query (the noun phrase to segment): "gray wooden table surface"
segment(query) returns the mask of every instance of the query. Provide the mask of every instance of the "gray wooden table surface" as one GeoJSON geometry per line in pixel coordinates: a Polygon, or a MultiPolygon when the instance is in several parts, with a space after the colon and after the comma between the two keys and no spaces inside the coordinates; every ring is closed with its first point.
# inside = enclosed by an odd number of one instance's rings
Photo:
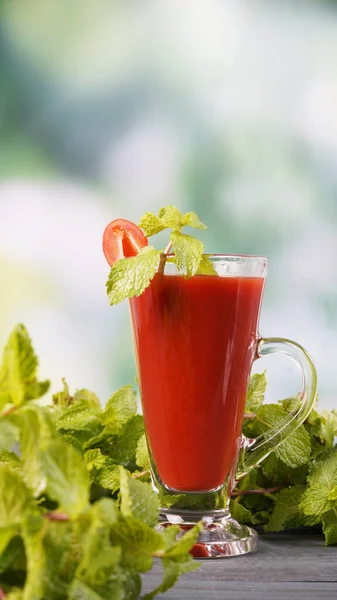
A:
{"type": "MultiPolygon", "coordinates": [[[[157,597],[163,600],[227,600],[282,600],[286,599],[303,600],[337,600],[337,546],[325,547],[322,535],[315,533],[284,533],[282,534],[261,534],[257,552],[246,556],[210,561],[202,561],[199,569],[191,574],[183,576],[171,590],[157,597]]],[[[160,567],[157,563],[154,568],[144,579],[144,591],[148,591],[158,585],[160,580],[160,567]]]]}

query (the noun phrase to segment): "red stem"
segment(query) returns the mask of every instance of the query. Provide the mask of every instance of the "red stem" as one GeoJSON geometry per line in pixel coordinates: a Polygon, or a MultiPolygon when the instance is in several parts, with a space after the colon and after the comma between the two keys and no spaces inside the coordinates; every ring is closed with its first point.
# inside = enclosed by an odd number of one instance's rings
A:
{"type": "Polygon", "coordinates": [[[55,512],[51,512],[43,515],[45,518],[51,521],[69,521],[69,517],[68,515],[64,513],[55,512]]]}
{"type": "MultiPolygon", "coordinates": [[[[8,416],[18,408],[18,406],[17,405],[13,405],[1,413],[0,417],[4,417],[8,416]]],[[[1,596],[0,595],[0,600],[1,600],[1,596]]]]}
{"type": "Polygon", "coordinates": [[[288,484],[284,483],[270,488],[266,488],[250,490],[241,490],[233,491],[231,494],[232,497],[236,496],[254,494],[259,494],[272,493],[278,491],[283,488],[288,484]]]}
{"type": "Polygon", "coordinates": [[[0,600],[5,600],[7,596],[6,594],[0,586],[0,600]]]}

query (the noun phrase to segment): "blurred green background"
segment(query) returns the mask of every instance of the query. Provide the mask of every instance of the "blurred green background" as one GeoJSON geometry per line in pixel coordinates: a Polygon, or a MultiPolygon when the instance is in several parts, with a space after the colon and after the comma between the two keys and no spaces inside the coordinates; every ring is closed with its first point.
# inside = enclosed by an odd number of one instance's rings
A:
{"type": "MultiPolygon", "coordinates": [[[[264,254],[270,259],[269,275],[261,318],[261,333],[289,337],[302,343],[312,354],[319,372],[321,406],[336,406],[337,316],[337,3],[320,1],[120,0],[1,0],[0,11],[0,340],[2,345],[16,321],[26,323],[40,357],[42,374],[53,379],[53,391],[60,387],[61,377],[65,376],[71,388],[90,387],[105,401],[115,387],[134,380],[133,353],[127,305],[109,308],[104,290],[108,271],[101,249],[101,236],[106,223],[119,216],[137,221],[142,213],[169,203],[186,210],[196,210],[209,227],[203,238],[208,252],[264,254]]],[[[281,397],[297,391],[300,376],[288,360],[273,358],[256,364],[256,371],[268,366],[270,398],[281,397]]]]}

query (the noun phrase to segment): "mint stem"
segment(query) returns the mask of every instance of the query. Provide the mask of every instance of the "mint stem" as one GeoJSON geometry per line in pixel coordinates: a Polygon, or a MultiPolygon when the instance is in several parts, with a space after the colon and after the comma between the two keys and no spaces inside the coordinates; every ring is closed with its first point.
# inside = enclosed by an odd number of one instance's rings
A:
{"type": "Polygon", "coordinates": [[[172,242],[170,241],[162,254],[161,253],[160,261],[158,269],[158,273],[161,274],[165,273],[164,272],[167,256],[172,248],[172,242]]]}
{"type": "MultiPolygon", "coordinates": [[[[58,512],[51,512],[43,515],[45,518],[51,521],[69,521],[69,517],[67,514],[58,512]]],[[[1,596],[0,599],[1,600],[1,596]]]]}
{"type": "Polygon", "coordinates": [[[1,586],[0,589],[0,600],[5,600],[7,596],[3,589],[2,588],[1,586]]]}
{"type": "MultiPolygon", "coordinates": [[[[4,417],[8,416],[18,408],[18,406],[17,405],[13,405],[11,406],[0,414],[0,417],[4,417]]],[[[1,600],[1,596],[0,595],[0,600],[1,600]]]]}
{"type": "Polygon", "coordinates": [[[149,470],[144,470],[141,472],[137,472],[132,474],[131,476],[133,479],[137,479],[150,474],[149,470]]]}
{"type": "Polygon", "coordinates": [[[240,490],[234,491],[231,493],[231,497],[243,495],[254,494],[259,494],[272,493],[278,491],[288,485],[288,483],[286,482],[270,488],[253,489],[249,490],[240,490]]]}

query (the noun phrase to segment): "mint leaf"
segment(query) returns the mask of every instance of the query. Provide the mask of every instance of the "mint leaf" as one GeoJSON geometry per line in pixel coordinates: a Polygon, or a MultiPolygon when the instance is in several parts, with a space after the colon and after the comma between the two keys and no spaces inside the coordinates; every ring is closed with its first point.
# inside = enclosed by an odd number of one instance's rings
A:
{"type": "Polygon", "coordinates": [[[84,429],[88,427],[88,425],[96,425],[97,433],[100,429],[99,418],[102,412],[101,408],[87,400],[81,400],[65,408],[56,422],[57,429],[70,430],[75,431],[84,429]]]}
{"type": "Polygon", "coordinates": [[[0,417],[0,448],[9,451],[13,450],[15,444],[19,439],[20,432],[17,426],[13,420],[13,416],[11,415],[7,417],[0,417]]]}
{"type": "Polygon", "coordinates": [[[161,222],[165,228],[180,229],[182,225],[183,216],[180,210],[173,206],[169,205],[159,210],[159,218],[161,222]]]}
{"type": "Polygon", "coordinates": [[[337,508],[335,505],[333,508],[324,514],[322,518],[323,532],[325,536],[326,544],[327,545],[337,544],[337,508]]]}
{"type": "Polygon", "coordinates": [[[53,404],[57,406],[65,407],[71,404],[73,400],[69,392],[69,387],[64,377],[62,380],[63,386],[63,390],[54,394],[52,398],[53,404]]]}
{"type": "Polygon", "coordinates": [[[159,506],[157,494],[154,494],[150,484],[133,479],[127,475],[124,469],[120,467],[120,485],[121,503],[120,507],[122,515],[125,517],[131,516],[138,519],[152,527],[156,525],[159,515],[159,506]]]}
{"type": "Polygon", "coordinates": [[[138,226],[142,229],[147,237],[149,237],[158,233],[167,228],[167,226],[163,223],[159,217],[150,212],[146,212],[140,220],[140,221],[138,226]]]}
{"type": "MultiPolygon", "coordinates": [[[[306,464],[310,460],[311,448],[310,437],[303,425],[297,426],[296,421],[289,424],[282,432],[275,435],[273,439],[269,441],[271,449],[276,444],[282,442],[282,444],[276,448],[275,455],[283,461],[284,463],[293,468],[306,464]],[[285,434],[292,431],[291,435],[284,441],[282,441],[285,434]]],[[[280,427],[284,419],[288,417],[288,413],[281,406],[274,404],[269,404],[260,406],[252,423],[245,422],[244,433],[250,437],[256,437],[273,427],[280,427]]]]}
{"type": "Polygon", "coordinates": [[[277,495],[277,496],[273,512],[269,521],[265,527],[265,531],[280,531],[287,527],[298,527],[303,522],[303,516],[299,508],[300,503],[305,490],[305,485],[295,485],[295,486],[281,490],[277,495]]]}
{"type": "Polygon", "coordinates": [[[153,529],[138,519],[129,516],[126,518],[121,515],[116,524],[111,528],[110,537],[112,544],[122,548],[122,559],[121,563],[123,567],[132,571],[146,572],[151,569],[153,562],[153,555],[155,552],[159,556],[163,551],[164,541],[161,535],[153,529]]]}
{"type": "Polygon", "coordinates": [[[149,245],[140,251],[138,255],[130,258],[125,258],[121,259],[115,263],[110,272],[107,283],[107,290],[109,301],[111,305],[117,304],[125,299],[141,295],[145,289],[149,286],[150,282],[157,270],[160,259],[160,252],[149,245]]]}
{"type": "Polygon", "coordinates": [[[255,374],[250,377],[245,408],[245,412],[250,413],[255,413],[260,407],[263,403],[267,384],[266,377],[266,371],[259,374],[255,374]]]}
{"type": "Polygon", "coordinates": [[[197,275],[207,275],[218,276],[217,272],[213,266],[212,261],[206,256],[208,255],[203,255],[199,264],[198,268],[196,272],[197,275]]]}
{"type": "Polygon", "coordinates": [[[335,437],[337,436],[337,410],[335,409],[329,411],[324,411],[322,412],[320,437],[323,439],[327,448],[331,448],[333,446],[335,437]]]}
{"type": "Polygon", "coordinates": [[[85,509],[89,501],[89,477],[82,458],[71,446],[60,441],[51,441],[45,448],[41,455],[41,461],[43,472],[46,478],[47,483],[46,488],[48,493],[53,500],[57,501],[61,509],[71,516],[77,516],[81,511],[85,509]]]}
{"type": "Polygon", "coordinates": [[[329,511],[335,508],[335,495],[337,483],[337,452],[327,455],[323,460],[318,461],[314,464],[308,477],[308,486],[301,502],[301,510],[307,515],[320,516],[329,511]]]}
{"type": "Polygon", "coordinates": [[[240,497],[231,500],[230,505],[230,513],[232,517],[241,523],[254,523],[254,519],[252,511],[248,509],[242,504],[240,502],[240,497]]]}
{"type": "Polygon", "coordinates": [[[136,450],[136,462],[138,466],[144,470],[150,470],[150,461],[145,434],[143,434],[139,439],[136,450]]]}
{"type": "Polygon", "coordinates": [[[3,449],[4,450],[0,450],[0,466],[3,465],[7,465],[13,470],[21,471],[22,465],[21,461],[19,457],[16,453],[3,449]]]}
{"type": "Polygon", "coordinates": [[[104,488],[110,490],[113,494],[120,488],[120,468],[116,465],[112,459],[102,454],[99,449],[93,449],[86,452],[84,456],[84,461],[89,472],[91,481],[104,488]]]}
{"type": "Polygon", "coordinates": [[[207,229],[206,225],[201,222],[198,216],[195,212],[189,212],[183,215],[180,210],[172,206],[168,206],[159,210],[159,216],[157,216],[152,213],[148,212],[144,214],[139,223],[139,227],[142,228],[146,236],[151,236],[156,234],[167,228],[171,228],[179,231],[183,227],[188,226],[202,230],[207,229]]]}
{"type": "Polygon", "coordinates": [[[21,409],[20,413],[12,417],[20,427],[20,450],[21,454],[23,478],[26,484],[31,490],[35,497],[39,496],[45,487],[45,478],[41,468],[40,451],[51,439],[55,432],[51,418],[46,410],[36,405],[29,405],[21,409]]]}
{"type": "Polygon", "coordinates": [[[2,364],[0,370],[0,409],[9,403],[16,405],[20,405],[29,400],[38,398],[44,394],[49,388],[49,381],[37,382],[37,371],[38,361],[33,349],[31,341],[26,329],[23,325],[17,325],[12,332],[3,353],[2,364]]]}
{"type": "Polygon", "coordinates": [[[0,528],[7,528],[16,525],[20,525],[27,512],[34,510],[35,504],[30,493],[22,479],[21,475],[16,471],[11,470],[8,466],[0,466],[0,528]]]}
{"type": "Polygon", "coordinates": [[[144,600],[151,600],[158,594],[163,594],[175,584],[180,576],[181,575],[196,570],[200,565],[195,562],[191,556],[187,556],[185,560],[181,563],[164,558],[163,557],[162,564],[164,569],[164,573],[162,581],[160,585],[155,589],[149,593],[144,596],[144,600]]]}
{"type": "Polygon", "coordinates": [[[193,276],[198,270],[202,257],[204,249],[203,243],[199,240],[186,234],[181,233],[178,231],[173,231],[171,234],[170,239],[172,243],[175,254],[175,262],[180,273],[181,274],[187,277],[193,276]]]}
{"type": "Polygon", "coordinates": [[[136,415],[137,411],[137,406],[136,393],[131,385],[126,385],[112,395],[112,397],[108,400],[104,411],[101,418],[101,424],[106,425],[112,422],[116,425],[117,431],[130,418],[136,415]]]}
{"type": "Polygon", "coordinates": [[[195,212],[189,212],[185,214],[184,214],[180,222],[181,227],[188,226],[201,230],[206,230],[207,226],[203,223],[200,220],[198,216],[195,212]]]}

